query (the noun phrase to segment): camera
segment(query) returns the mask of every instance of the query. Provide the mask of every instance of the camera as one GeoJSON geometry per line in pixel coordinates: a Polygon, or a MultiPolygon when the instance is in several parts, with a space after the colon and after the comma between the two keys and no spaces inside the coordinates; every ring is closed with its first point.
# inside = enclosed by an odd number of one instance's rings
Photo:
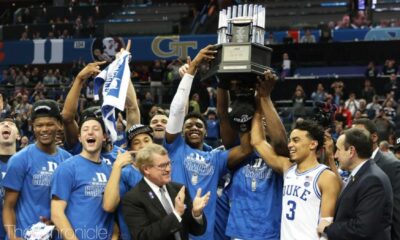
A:
{"type": "Polygon", "coordinates": [[[314,115],[315,116],[311,119],[315,121],[325,129],[334,129],[334,116],[337,109],[338,108],[334,105],[326,102],[315,102],[314,115]]]}

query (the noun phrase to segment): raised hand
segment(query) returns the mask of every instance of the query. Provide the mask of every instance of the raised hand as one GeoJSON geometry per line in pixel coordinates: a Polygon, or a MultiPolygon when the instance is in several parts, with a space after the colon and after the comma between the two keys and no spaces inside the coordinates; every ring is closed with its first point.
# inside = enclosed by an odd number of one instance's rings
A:
{"type": "Polygon", "coordinates": [[[175,199],[175,211],[181,216],[183,215],[185,210],[185,206],[184,202],[185,200],[185,186],[182,186],[182,187],[178,193],[175,199]]]}
{"type": "Polygon", "coordinates": [[[210,191],[206,194],[202,196],[201,195],[202,190],[200,187],[197,191],[196,196],[193,201],[193,205],[192,209],[193,215],[194,217],[198,217],[202,215],[203,210],[206,206],[208,203],[210,196],[210,191]]]}
{"type": "Polygon", "coordinates": [[[128,40],[126,48],[121,48],[120,50],[116,55],[116,59],[117,59],[121,56],[124,51],[126,51],[130,53],[131,44],[131,40],[128,40]]]}
{"type": "Polygon", "coordinates": [[[93,76],[93,77],[100,73],[100,66],[106,63],[106,61],[101,61],[103,62],[96,62],[90,63],[83,68],[79,73],[76,78],[82,80],[86,80],[90,77],[93,76]]]}
{"type": "Polygon", "coordinates": [[[210,61],[214,59],[215,59],[215,55],[217,52],[218,51],[214,50],[215,46],[213,45],[208,45],[208,46],[200,50],[199,52],[189,66],[188,73],[192,75],[195,75],[198,65],[204,61],[210,61]]]}
{"type": "Polygon", "coordinates": [[[179,74],[181,78],[182,78],[185,73],[187,73],[188,70],[191,63],[191,59],[190,56],[187,56],[187,60],[185,64],[179,68],[179,74]]]}
{"type": "Polygon", "coordinates": [[[264,78],[263,80],[260,76],[258,79],[257,90],[257,94],[259,97],[263,97],[270,96],[270,94],[278,78],[277,75],[270,70],[268,70],[264,72],[264,78]]]}
{"type": "Polygon", "coordinates": [[[118,152],[116,160],[114,163],[114,166],[122,168],[127,165],[133,163],[133,159],[130,151],[125,151],[127,152],[121,153],[118,149],[118,152]]]}

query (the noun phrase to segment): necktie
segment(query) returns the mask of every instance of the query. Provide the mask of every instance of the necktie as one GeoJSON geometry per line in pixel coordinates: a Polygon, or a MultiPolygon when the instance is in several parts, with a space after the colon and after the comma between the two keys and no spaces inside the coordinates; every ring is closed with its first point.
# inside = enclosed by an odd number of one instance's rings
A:
{"type": "Polygon", "coordinates": [[[341,193],[342,193],[349,183],[353,178],[354,177],[350,174],[348,177],[343,180],[343,184],[344,182],[342,189],[341,193]]]}
{"type": "MultiPolygon", "coordinates": [[[[168,214],[173,213],[173,211],[172,207],[168,201],[166,197],[166,192],[164,188],[160,188],[161,197],[160,200],[164,208],[167,213],[168,214]]],[[[180,234],[179,231],[177,232],[175,232],[174,235],[175,240],[181,240],[180,234]]]]}

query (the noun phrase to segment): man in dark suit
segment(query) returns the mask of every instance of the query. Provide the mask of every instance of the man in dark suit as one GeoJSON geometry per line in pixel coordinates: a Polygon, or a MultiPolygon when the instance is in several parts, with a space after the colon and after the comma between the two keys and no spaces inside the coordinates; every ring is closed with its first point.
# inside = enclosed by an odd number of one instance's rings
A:
{"type": "Polygon", "coordinates": [[[378,146],[380,141],[385,139],[379,139],[376,126],[371,120],[367,119],[358,119],[353,122],[353,127],[364,129],[370,132],[371,139],[373,143],[373,152],[371,158],[376,164],[377,166],[381,168],[384,173],[388,176],[391,183],[393,194],[393,212],[391,232],[391,240],[400,240],[400,163],[397,159],[390,155],[386,154],[379,150],[378,146]]]}
{"type": "Polygon", "coordinates": [[[179,184],[171,182],[171,164],[167,152],[162,146],[154,144],[149,144],[139,151],[136,156],[136,165],[142,173],[144,177],[131,191],[126,194],[122,201],[123,213],[126,223],[134,239],[149,240],[163,239],[168,240],[187,240],[189,233],[193,235],[202,235],[206,229],[206,219],[203,210],[207,204],[210,196],[209,192],[201,197],[201,189],[198,189],[196,196],[192,202],[188,192],[185,187],[179,184]]]}
{"type": "Polygon", "coordinates": [[[352,172],[345,184],[337,202],[333,224],[323,219],[319,224],[318,231],[321,234],[326,234],[328,239],[341,240],[350,239],[387,240],[391,240],[391,223],[393,204],[392,195],[392,191],[388,177],[373,161],[369,160],[372,152],[372,144],[369,133],[364,129],[353,128],[346,131],[339,138],[336,145],[337,149],[335,155],[339,162],[341,169],[352,172]]]}

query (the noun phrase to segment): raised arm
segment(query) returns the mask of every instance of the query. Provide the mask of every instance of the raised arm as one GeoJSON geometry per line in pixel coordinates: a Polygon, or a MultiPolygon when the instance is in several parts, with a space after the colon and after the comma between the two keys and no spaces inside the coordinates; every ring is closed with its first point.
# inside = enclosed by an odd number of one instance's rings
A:
{"type": "Polygon", "coordinates": [[[229,104],[230,99],[229,92],[226,88],[227,87],[218,86],[217,91],[217,111],[218,117],[220,121],[220,133],[223,145],[228,149],[234,146],[238,135],[237,131],[232,128],[230,123],[229,120],[228,110],[229,104]]]}
{"type": "Polygon", "coordinates": [[[120,182],[122,170],[126,165],[133,163],[131,152],[127,151],[123,153],[118,152],[117,158],[113,165],[110,177],[105,188],[103,199],[103,209],[107,212],[114,212],[120,202],[120,182]]]}
{"type": "Polygon", "coordinates": [[[251,146],[250,137],[250,132],[246,132],[248,133],[244,133],[240,134],[240,145],[235,147],[230,150],[228,157],[228,168],[232,170],[233,169],[239,164],[247,157],[253,152],[253,147],[251,146]]]}
{"type": "Polygon", "coordinates": [[[274,170],[280,173],[283,173],[292,165],[287,157],[278,155],[273,148],[265,139],[264,132],[262,124],[262,119],[260,111],[262,110],[258,107],[252,121],[251,138],[251,144],[267,164],[274,170]]]}
{"type": "Polygon", "coordinates": [[[262,114],[264,115],[266,122],[265,128],[270,140],[270,144],[273,148],[275,152],[279,155],[287,157],[289,156],[289,151],[287,145],[287,137],[285,129],[283,123],[282,123],[270,97],[271,92],[278,77],[269,70],[264,73],[264,79],[261,79],[258,84],[257,93],[262,114]]]}
{"type": "Polygon", "coordinates": [[[194,76],[200,63],[205,60],[209,61],[213,59],[216,52],[213,48],[213,45],[208,45],[199,52],[195,58],[190,64],[187,73],[183,77],[180,83],[173,99],[170,106],[170,113],[168,122],[166,128],[166,139],[167,143],[172,143],[181,132],[185,115],[185,107],[188,100],[194,76]]]}
{"type": "Polygon", "coordinates": [[[140,122],[140,118],[141,119],[139,107],[137,101],[137,97],[132,81],[129,81],[129,82],[126,99],[126,116],[127,124],[126,129],[129,129],[132,125],[141,123],[140,122]]]}
{"type": "Polygon", "coordinates": [[[107,63],[104,61],[102,62],[98,62],[90,63],[82,69],[76,77],[70,90],[67,95],[64,106],[62,111],[62,115],[64,128],[65,138],[67,146],[71,147],[75,145],[78,141],[79,130],[78,129],[78,124],[75,119],[78,108],[78,102],[80,97],[80,93],[83,86],[85,82],[89,77],[97,75],[100,71],[100,65],[107,63]]]}
{"type": "MultiPolygon", "coordinates": [[[[140,122],[140,118],[141,119],[139,107],[137,101],[137,96],[132,81],[129,81],[128,90],[127,88],[126,102],[125,107],[126,105],[126,118],[127,122],[126,129],[129,129],[132,125],[141,123],[140,122]]],[[[131,39],[130,41],[129,39],[127,44],[126,49],[121,49],[120,54],[124,51],[126,51],[130,52],[131,44],[131,39]]]]}

